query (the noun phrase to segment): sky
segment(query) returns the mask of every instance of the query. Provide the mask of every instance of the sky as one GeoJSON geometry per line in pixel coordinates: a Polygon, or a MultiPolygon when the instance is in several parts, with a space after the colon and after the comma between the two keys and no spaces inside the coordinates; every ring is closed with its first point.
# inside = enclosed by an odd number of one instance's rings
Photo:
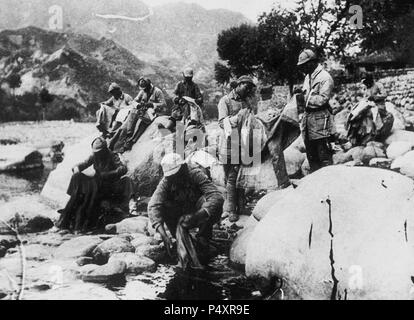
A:
{"type": "Polygon", "coordinates": [[[214,9],[221,8],[230,10],[240,12],[250,19],[256,21],[258,17],[264,12],[270,11],[274,4],[280,4],[284,8],[291,8],[295,4],[295,0],[143,0],[143,2],[150,6],[155,6],[168,3],[177,2],[197,3],[207,9],[214,9]]]}

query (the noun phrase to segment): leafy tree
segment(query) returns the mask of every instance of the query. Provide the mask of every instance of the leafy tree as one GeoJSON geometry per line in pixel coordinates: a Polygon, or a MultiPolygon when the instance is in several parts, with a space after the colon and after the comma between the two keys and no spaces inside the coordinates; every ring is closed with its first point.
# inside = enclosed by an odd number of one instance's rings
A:
{"type": "Polygon", "coordinates": [[[228,83],[230,81],[231,77],[231,72],[230,68],[219,62],[216,62],[215,67],[215,80],[216,80],[218,84],[224,85],[228,83]]]}
{"type": "Polygon", "coordinates": [[[20,75],[17,73],[12,73],[7,77],[6,82],[10,85],[8,86],[12,89],[13,95],[14,98],[15,96],[15,89],[20,87],[22,83],[20,75]]]}
{"type": "Polygon", "coordinates": [[[259,56],[260,52],[260,45],[257,26],[247,24],[243,24],[238,27],[234,27],[223,31],[219,34],[217,44],[217,50],[220,58],[227,62],[233,75],[237,76],[248,74],[252,75],[257,71],[260,58],[259,56]]]}

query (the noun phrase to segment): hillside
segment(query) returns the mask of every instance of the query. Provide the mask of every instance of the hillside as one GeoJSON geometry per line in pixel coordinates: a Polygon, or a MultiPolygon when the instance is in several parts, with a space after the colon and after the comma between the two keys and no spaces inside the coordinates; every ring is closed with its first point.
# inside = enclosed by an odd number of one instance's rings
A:
{"type": "Polygon", "coordinates": [[[179,76],[183,66],[192,65],[196,70],[196,79],[206,84],[210,83],[213,78],[213,66],[217,58],[216,46],[217,36],[220,31],[250,21],[241,14],[226,10],[207,10],[196,4],[177,3],[158,6],[150,8],[138,0],[122,0],[122,7],[108,0],[18,0],[12,8],[8,0],[0,0],[0,29],[12,29],[32,26],[47,29],[55,25],[54,14],[49,12],[50,8],[55,4],[62,8],[63,19],[62,28],[54,31],[83,33],[98,39],[104,38],[111,39],[126,48],[143,61],[149,62],[159,67],[166,67],[171,68],[174,76],[179,76]]]}
{"type": "MultiPolygon", "coordinates": [[[[150,76],[154,82],[163,87],[168,87],[173,85],[177,79],[173,78],[170,70],[146,63],[138,59],[134,55],[111,40],[98,40],[89,36],[72,33],[59,33],[47,31],[33,27],[16,30],[8,30],[0,32],[0,79],[6,79],[12,74],[20,74],[22,81],[21,86],[15,90],[16,97],[25,103],[28,97],[33,105],[35,97],[42,87],[46,87],[52,95],[56,96],[53,108],[63,108],[68,107],[77,109],[81,116],[86,114],[85,108],[108,98],[107,89],[110,82],[116,81],[131,95],[137,95],[136,81],[141,76],[150,76]]],[[[7,89],[3,82],[2,89],[7,89]]],[[[2,103],[4,112],[4,103],[2,103]]]]}

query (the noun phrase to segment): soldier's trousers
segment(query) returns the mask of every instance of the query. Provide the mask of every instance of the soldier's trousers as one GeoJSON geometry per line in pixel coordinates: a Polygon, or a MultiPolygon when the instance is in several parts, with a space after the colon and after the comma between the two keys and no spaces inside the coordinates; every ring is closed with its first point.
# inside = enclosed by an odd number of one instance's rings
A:
{"type": "Polygon", "coordinates": [[[333,153],[328,138],[321,139],[313,140],[306,139],[304,141],[306,149],[307,157],[309,162],[310,168],[311,173],[316,171],[323,167],[330,166],[333,162],[332,157],[333,153]]]}

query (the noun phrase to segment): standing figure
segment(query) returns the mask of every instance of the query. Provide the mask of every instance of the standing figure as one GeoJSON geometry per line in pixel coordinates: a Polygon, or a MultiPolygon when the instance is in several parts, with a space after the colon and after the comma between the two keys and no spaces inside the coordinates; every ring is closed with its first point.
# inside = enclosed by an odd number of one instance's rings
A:
{"type": "Polygon", "coordinates": [[[332,110],[329,104],[334,86],[334,82],[331,76],[323,67],[319,62],[315,53],[312,50],[308,49],[302,52],[299,57],[298,64],[299,69],[306,75],[302,90],[295,92],[303,94],[305,105],[305,111],[303,116],[301,129],[306,149],[307,156],[310,166],[310,171],[313,172],[321,168],[332,164],[332,149],[330,144],[333,133],[333,117],[332,110]]]}
{"type": "Polygon", "coordinates": [[[219,154],[221,162],[224,163],[225,180],[226,186],[227,196],[224,208],[225,213],[229,215],[229,221],[234,222],[239,219],[239,214],[243,208],[238,207],[239,198],[236,186],[237,179],[240,167],[240,149],[241,143],[240,139],[241,133],[241,125],[240,120],[246,112],[251,112],[252,108],[249,98],[254,94],[256,86],[251,78],[247,76],[243,76],[238,79],[236,88],[222,98],[218,105],[218,112],[219,126],[223,131],[220,139],[219,154]],[[232,155],[232,153],[238,153],[232,155]]]}

